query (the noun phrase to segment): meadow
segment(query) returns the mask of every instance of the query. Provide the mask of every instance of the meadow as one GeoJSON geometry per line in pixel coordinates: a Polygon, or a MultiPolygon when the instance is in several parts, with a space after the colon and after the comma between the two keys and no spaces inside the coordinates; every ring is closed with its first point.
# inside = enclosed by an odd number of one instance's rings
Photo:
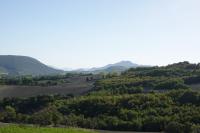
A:
{"type": "Polygon", "coordinates": [[[95,133],[97,132],[82,129],[68,128],[54,128],[40,127],[36,127],[20,126],[13,125],[11,126],[4,126],[0,128],[0,133],[95,133]]]}

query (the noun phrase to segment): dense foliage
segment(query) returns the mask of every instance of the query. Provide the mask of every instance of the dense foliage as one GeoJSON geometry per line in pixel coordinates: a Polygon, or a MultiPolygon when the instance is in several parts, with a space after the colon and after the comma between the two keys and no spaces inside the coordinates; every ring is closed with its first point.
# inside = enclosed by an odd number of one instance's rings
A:
{"type": "MultiPolygon", "coordinates": [[[[105,79],[101,80],[96,83],[96,90],[104,90],[111,91],[115,93],[120,91],[121,90],[129,90],[132,88],[134,89],[138,87],[143,88],[143,92],[148,92],[157,90],[159,91],[163,91],[175,89],[189,89],[191,84],[196,84],[200,83],[200,65],[198,64],[191,64],[188,62],[182,62],[164,67],[154,67],[134,68],[130,69],[121,74],[122,75],[116,76],[106,77],[105,79]]],[[[131,91],[127,91],[128,93],[131,91]]]]}
{"type": "Polygon", "coordinates": [[[78,97],[73,98],[68,96],[41,96],[24,99],[8,98],[2,100],[0,104],[1,108],[0,119],[3,122],[11,122],[35,124],[46,125],[62,125],[78,127],[101,129],[114,130],[154,131],[164,131],[176,132],[175,130],[179,130],[178,132],[189,132],[199,130],[200,120],[200,94],[194,91],[188,90],[179,90],[163,93],[148,93],[144,94],[142,93],[135,94],[113,95],[105,94],[101,95],[98,91],[98,95],[94,93],[86,96],[78,97]],[[176,129],[172,128],[174,125],[176,129]]]}
{"type": "MultiPolygon", "coordinates": [[[[33,124],[46,125],[61,125],[77,127],[111,130],[143,131],[150,131],[154,132],[159,131],[164,131],[172,133],[189,133],[191,132],[196,133],[200,132],[200,92],[191,89],[190,85],[200,83],[200,68],[198,64],[189,64],[188,62],[184,62],[162,67],[140,68],[131,69],[121,74],[122,75],[114,74],[102,75],[103,79],[97,81],[95,84],[94,90],[83,96],[77,97],[56,95],[54,96],[41,96],[26,98],[5,98],[0,101],[0,121],[5,122],[12,122],[33,124]]],[[[85,80],[91,80],[89,77],[85,80]]]]}

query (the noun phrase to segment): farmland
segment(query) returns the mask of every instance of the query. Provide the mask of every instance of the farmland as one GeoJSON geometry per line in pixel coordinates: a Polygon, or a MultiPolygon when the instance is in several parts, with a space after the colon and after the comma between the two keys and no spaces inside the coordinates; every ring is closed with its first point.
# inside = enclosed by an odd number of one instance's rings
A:
{"type": "Polygon", "coordinates": [[[40,95],[49,95],[54,94],[69,95],[80,95],[87,92],[93,88],[94,80],[88,81],[86,80],[88,76],[82,75],[84,76],[77,76],[75,75],[62,79],[62,83],[58,83],[57,82],[59,81],[51,80],[45,81],[47,80],[41,80],[39,85],[13,85],[15,84],[8,85],[10,84],[4,85],[0,85],[0,98],[9,97],[28,97],[40,95]],[[49,81],[53,81],[55,82],[58,84],[54,85],[46,85],[45,82],[49,82],[49,81]],[[42,85],[40,84],[43,83],[42,85]]]}
{"type": "Polygon", "coordinates": [[[6,123],[30,124],[45,127],[45,126],[64,127],[78,127],[86,129],[95,129],[103,133],[113,131],[124,133],[124,131],[131,132],[163,132],[178,133],[199,132],[200,128],[199,116],[200,108],[200,94],[198,86],[200,82],[200,64],[191,64],[188,62],[181,62],[163,67],[132,68],[120,74],[112,73],[101,75],[99,79],[97,75],[89,74],[84,74],[62,75],[55,76],[33,77],[28,76],[24,77],[6,77],[1,79],[0,82],[2,86],[2,92],[4,95],[0,101],[0,121],[6,123]],[[15,93],[4,93],[10,89],[5,87],[14,87],[13,92],[15,93]],[[58,87],[62,88],[66,88],[66,92],[65,89],[59,91],[58,87]],[[40,92],[36,92],[37,88],[40,88],[40,92]],[[23,89],[24,90],[17,90],[16,88],[23,89]],[[50,91],[53,87],[55,91],[50,91]],[[73,92],[74,96],[68,94],[72,93],[73,92]],[[59,93],[62,95],[53,95],[59,93]],[[29,89],[33,87],[33,91],[29,89]],[[76,87],[78,91],[74,91],[76,87]]]}

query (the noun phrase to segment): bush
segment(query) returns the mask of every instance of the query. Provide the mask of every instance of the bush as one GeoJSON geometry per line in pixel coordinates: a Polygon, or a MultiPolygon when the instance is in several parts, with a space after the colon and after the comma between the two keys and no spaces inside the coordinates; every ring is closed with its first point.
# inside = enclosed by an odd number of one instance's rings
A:
{"type": "Polygon", "coordinates": [[[170,122],[167,126],[165,130],[167,133],[184,133],[184,125],[177,122],[170,122]]]}

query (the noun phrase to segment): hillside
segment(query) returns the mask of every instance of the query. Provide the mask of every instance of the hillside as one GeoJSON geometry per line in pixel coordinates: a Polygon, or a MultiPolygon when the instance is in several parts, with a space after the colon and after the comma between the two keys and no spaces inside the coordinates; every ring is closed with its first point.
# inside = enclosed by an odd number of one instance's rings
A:
{"type": "Polygon", "coordinates": [[[0,55],[0,73],[2,73],[10,75],[46,75],[59,74],[63,72],[64,71],[59,70],[49,67],[48,66],[33,58],[24,56],[5,55],[0,55]]]}
{"type": "Polygon", "coordinates": [[[104,73],[120,73],[127,70],[129,68],[127,68],[123,66],[110,66],[110,67],[103,69],[92,71],[93,74],[104,73]]]}
{"type": "Polygon", "coordinates": [[[122,61],[115,63],[106,65],[102,67],[96,67],[88,69],[79,69],[74,71],[76,72],[80,72],[91,73],[95,74],[102,73],[120,73],[124,71],[129,69],[130,68],[144,67],[148,67],[146,66],[140,65],[133,63],[130,61],[122,61]]]}
{"type": "Polygon", "coordinates": [[[200,130],[200,103],[200,93],[199,89],[200,79],[200,64],[191,64],[188,62],[181,62],[161,67],[146,67],[132,68],[120,74],[99,74],[98,76],[93,74],[70,74],[55,76],[29,77],[3,78],[0,81],[0,88],[2,100],[0,98],[0,122],[7,123],[15,123],[34,124],[43,126],[58,125],[62,126],[77,127],[100,130],[123,131],[154,132],[185,133],[198,133],[200,130]]]}
{"type": "Polygon", "coordinates": [[[93,68],[88,71],[92,71],[101,70],[107,69],[111,67],[123,67],[129,69],[127,68],[137,67],[140,65],[133,63],[129,61],[121,61],[113,64],[109,64],[105,66],[97,68],[93,68]]]}

